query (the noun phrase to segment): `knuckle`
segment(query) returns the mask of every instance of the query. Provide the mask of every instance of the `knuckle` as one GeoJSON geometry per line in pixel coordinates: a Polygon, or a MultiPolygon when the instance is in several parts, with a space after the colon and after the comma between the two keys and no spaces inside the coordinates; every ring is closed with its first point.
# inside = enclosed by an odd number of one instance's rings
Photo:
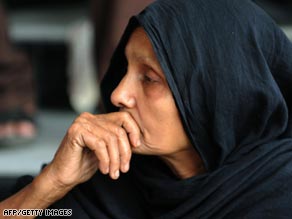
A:
{"type": "Polygon", "coordinates": [[[101,139],[96,139],[96,144],[99,148],[103,147],[104,149],[105,145],[105,142],[101,139]]]}
{"type": "Polygon", "coordinates": [[[115,166],[115,167],[120,165],[120,161],[119,157],[116,158],[111,160],[110,162],[111,166],[115,166]]]}
{"type": "Polygon", "coordinates": [[[122,138],[126,136],[126,132],[125,131],[122,127],[118,126],[116,128],[115,126],[115,131],[116,135],[120,138],[122,138]]]}
{"type": "Polygon", "coordinates": [[[131,153],[126,153],[122,155],[121,156],[121,161],[124,163],[126,163],[130,161],[131,157],[131,153]]]}
{"type": "Polygon", "coordinates": [[[87,118],[91,117],[91,114],[87,112],[83,112],[78,116],[81,118],[87,118]]]}
{"type": "Polygon", "coordinates": [[[105,158],[100,159],[100,163],[105,167],[109,166],[110,162],[109,158],[107,157],[103,157],[105,158]]]}
{"type": "Polygon", "coordinates": [[[117,137],[113,134],[110,132],[106,132],[104,136],[104,138],[108,141],[106,142],[112,143],[116,143],[117,141],[117,137]]]}
{"type": "Polygon", "coordinates": [[[76,119],[74,121],[74,123],[84,123],[90,118],[91,114],[86,112],[81,113],[77,118],[76,116],[76,119]]]}
{"type": "Polygon", "coordinates": [[[80,125],[78,123],[74,123],[68,128],[67,133],[70,135],[74,135],[76,132],[77,134],[80,129],[80,125]]]}
{"type": "Polygon", "coordinates": [[[126,158],[129,158],[131,155],[131,149],[128,147],[124,148],[123,151],[122,156],[126,158]]]}
{"type": "Polygon", "coordinates": [[[129,112],[124,111],[120,113],[123,113],[121,114],[124,120],[129,120],[131,117],[129,112]]]}

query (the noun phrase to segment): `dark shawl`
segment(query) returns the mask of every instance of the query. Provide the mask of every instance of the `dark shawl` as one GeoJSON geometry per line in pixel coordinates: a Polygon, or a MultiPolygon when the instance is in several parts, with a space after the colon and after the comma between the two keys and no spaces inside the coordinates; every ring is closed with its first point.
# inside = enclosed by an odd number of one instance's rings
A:
{"type": "Polygon", "coordinates": [[[207,169],[207,173],[184,180],[177,179],[163,162],[156,157],[146,156],[133,156],[131,170],[117,181],[112,181],[108,177],[97,174],[88,182],[75,188],[62,202],[72,206],[72,201],[78,208],[73,216],[79,212],[82,218],[125,218],[138,219],[163,218],[167,219],[184,218],[253,218],[257,219],[278,218],[292,219],[292,96],[292,45],[275,23],[259,8],[250,1],[239,0],[159,0],[131,20],[121,41],[112,59],[111,64],[102,85],[103,97],[108,111],[116,110],[109,101],[109,95],[125,74],[126,62],[124,55],[124,48],[130,34],[137,25],[141,25],[149,36],[173,94],[186,131],[191,141],[203,160],[207,169]]]}

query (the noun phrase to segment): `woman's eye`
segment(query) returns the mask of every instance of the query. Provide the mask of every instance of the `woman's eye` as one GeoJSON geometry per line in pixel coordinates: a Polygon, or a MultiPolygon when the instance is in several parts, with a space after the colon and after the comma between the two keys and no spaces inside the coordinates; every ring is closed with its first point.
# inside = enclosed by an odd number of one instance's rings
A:
{"type": "Polygon", "coordinates": [[[144,75],[144,79],[143,77],[144,82],[149,83],[153,83],[157,81],[152,78],[146,75],[144,75]]]}

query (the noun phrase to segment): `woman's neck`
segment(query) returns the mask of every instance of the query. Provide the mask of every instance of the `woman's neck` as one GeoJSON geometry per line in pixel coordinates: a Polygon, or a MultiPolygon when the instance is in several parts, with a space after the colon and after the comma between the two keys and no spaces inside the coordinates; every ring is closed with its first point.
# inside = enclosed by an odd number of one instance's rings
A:
{"type": "Polygon", "coordinates": [[[177,152],[177,153],[171,155],[161,156],[161,158],[170,168],[178,178],[183,179],[189,178],[193,176],[201,174],[205,172],[206,172],[203,162],[196,150],[192,147],[191,148],[177,152]]]}

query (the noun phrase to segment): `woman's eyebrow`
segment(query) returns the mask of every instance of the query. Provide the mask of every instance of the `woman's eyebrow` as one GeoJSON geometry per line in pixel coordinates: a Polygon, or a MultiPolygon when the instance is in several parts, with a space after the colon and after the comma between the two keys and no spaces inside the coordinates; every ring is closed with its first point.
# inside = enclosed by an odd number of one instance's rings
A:
{"type": "Polygon", "coordinates": [[[159,72],[160,72],[164,75],[162,70],[160,66],[160,64],[158,60],[154,55],[153,53],[148,53],[144,54],[138,51],[131,51],[131,48],[127,47],[126,46],[125,52],[124,50],[125,56],[128,61],[132,59],[133,60],[137,62],[139,62],[143,64],[149,65],[154,71],[159,72]]]}
{"type": "Polygon", "coordinates": [[[144,62],[148,64],[155,64],[157,61],[150,56],[144,56],[138,55],[140,56],[136,56],[135,59],[138,61],[144,62]]]}
{"type": "Polygon", "coordinates": [[[155,58],[150,55],[152,54],[144,54],[140,52],[142,51],[133,51],[132,48],[131,48],[127,46],[124,51],[125,56],[128,60],[130,58],[135,59],[135,60],[144,62],[149,63],[155,63],[156,59],[155,58]]]}
{"type": "Polygon", "coordinates": [[[135,60],[136,61],[151,65],[155,65],[156,64],[157,66],[157,60],[150,55],[144,54],[146,55],[142,54],[138,53],[140,54],[138,54],[134,52],[134,53],[127,52],[127,50],[125,50],[125,55],[128,60],[131,59],[135,60]]]}

